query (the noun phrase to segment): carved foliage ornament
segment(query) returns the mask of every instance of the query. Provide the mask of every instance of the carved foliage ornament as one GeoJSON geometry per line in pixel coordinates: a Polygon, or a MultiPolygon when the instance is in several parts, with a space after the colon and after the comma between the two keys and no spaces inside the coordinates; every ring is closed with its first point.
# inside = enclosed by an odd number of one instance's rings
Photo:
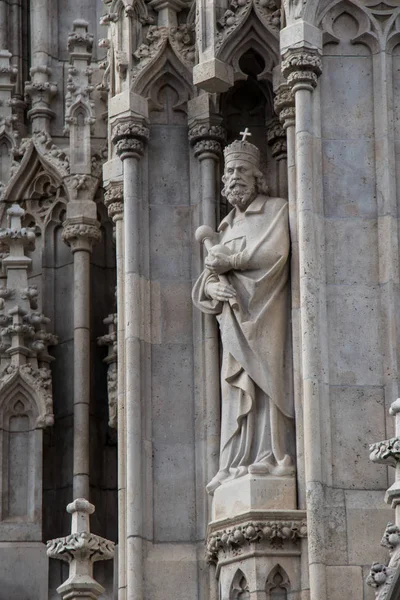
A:
{"type": "Polygon", "coordinates": [[[108,354],[104,361],[108,365],[107,376],[108,399],[109,411],[109,425],[112,429],[117,427],[117,405],[118,383],[117,362],[118,358],[117,353],[117,313],[112,313],[103,320],[103,324],[108,325],[108,333],[98,338],[98,344],[101,346],[108,346],[108,354]]]}
{"type": "Polygon", "coordinates": [[[381,542],[381,546],[388,548],[390,553],[390,560],[388,566],[378,563],[374,563],[371,567],[370,572],[366,580],[367,584],[376,589],[376,600],[388,600],[389,596],[396,573],[400,565],[400,528],[392,523],[388,523],[384,535],[381,542]]]}
{"type": "Polygon", "coordinates": [[[70,563],[74,560],[89,560],[92,562],[103,560],[108,560],[113,558],[115,546],[114,543],[101,537],[89,532],[78,532],[65,537],[58,538],[47,542],[47,555],[51,558],[63,560],[70,563]]]}
{"type": "Polygon", "coordinates": [[[295,90],[299,88],[312,89],[316,87],[318,79],[322,72],[322,61],[320,55],[316,52],[299,50],[291,52],[282,62],[282,72],[287,81],[288,85],[295,90]]]}
{"type": "Polygon", "coordinates": [[[114,221],[119,218],[122,218],[123,214],[123,185],[121,181],[117,183],[111,183],[107,188],[104,195],[104,203],[107,208],[109,217],[113,219],[114,221]]]}
{"type": "Polygon", "coordinates": [[[219,30],[216,41],[216,49],[217,53],[221,49],[225,42],[238,28],[244,24],[253,8],[260,20],[267,28],[272,30],[276,35],[280,29],[280,8],[275,0],[232,0],[222,17],[217,23],[219,30]]]}
{"type": "Polygon", "coordinates": [[[122,159],[127,156],[132,155],[137,155],[142,156],[144,152],[144,146],[149,136],[149,131],[147,127],[140,123],[130,121],[119,123],[114,127],[112,135],[112,141],[116,146],[117,153],[122,159]]]}
{"type": "Polygon", "coordinates": [[[63,228],[62,237],[63,241],[69,245],[80,238],[84,238],[93,243],[100,241],[101,237],[101,233],[98,226],[96,225],[81,223],[66,223],[63,228]]]}
{"type": "Polygon", "coordinates": [[[400,437],[395,437],[390,439],[375,443],[370,445],[370,460],[376,463],[385,464],[395,467],[400,460],[400,437]]]}
{"type": "Polygon", "coordinates": [[[209,563],[216,563],[218,560],[218,554],[221,550],[225,553],[231,552],[237,554],[243,546],[253,543],[257,543],[264,540],[268,542],[271,548],[281,548],[285,541],[292,541],[296,542],[301,538],[307,537],[307,525],[305,520],[297,521],[277,521],[263,521],[259,522],[249,521],[239,525],[213,532],[208,536],[207,545],[206,556],[209,563]]]}
{"type": "Polygon", "coordinates": [[[159,27],[153,25],[149,27],[145,40],[133,54],[137,62],[132,71],[132,76],[134,80],[138,78],[142,71],[155,62],[164,51],[169,42],[177,58],[189,69],[193,67],[195,60],[195,52],[194,25],[189,23],[180,25],[173,27],[159,27]]]}
{"type": "Polygon", "coordinates": [[[286,133],[282,125],[278,119],[273,119],[267,127],[267,143],[271,146],[272,150],[272,156],[278,160],[285,158],[287,154],[287,150],[286,133]]]}
{"type": "Polygon", "coordinates": [[[226,133],[224,128],[218,125],[198,124],[189,129],[189,143],[194,146],[195,157],[205,153],[210,153],[218,155],[222,152],[222,147],[226,141],[226,133]]]}
{"type": "Polygon", "coordinates": [[[274,99],[274,108],[275,112],[278,116],[279,120],[282,124],[285,129],[290,125],[294,125],[295,121],[295,100],[293,92],[291,88],[285,84],[280,87],[274,99]]]}

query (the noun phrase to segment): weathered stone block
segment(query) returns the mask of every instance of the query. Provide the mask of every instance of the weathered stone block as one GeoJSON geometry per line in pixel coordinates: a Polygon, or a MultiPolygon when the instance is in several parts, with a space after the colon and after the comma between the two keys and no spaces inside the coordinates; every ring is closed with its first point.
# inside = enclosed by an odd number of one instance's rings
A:
{"type": "Polygon", "coordinates": [[[355,491],[345,491],[345,495],[348,547],[348,558],[350,564],[366,565],[370,565],[374,562],[386,563],[388,559],[388,551],[379,545],[388,522],[393,521],[393,511],[384,503],[382,491],[355,491]]]}
{"type": "Polygon", "coordinates": [[[12,543],[0,542],[0,578],[1,584],[0,597],[9,600],[47,600],[48,596],[48,560],[46,552],[46,547],[43,543],[26,542],[12,543]]]}
{"type": "Polygon", "coordinates": [[[335,386],[330,388],[330,400],[332,420],[331,424],[332,432],[333,486],[337,487],[363,489],[384,489],[387,484],[387,470],[385,466],[372,463],[369,459],[369,444],[376,440],[385,438],[385,413],[383,389],[379,387],[335,386]]]}
{"type": "Polygon", "coordinates": [[[355,566],[329,566],[327,569],[327,597],[330,600],[342,600],[345,598],[352,598],[352,600],[363,600],[363,588],[362,571],[361,567],[355,566]]]}
{"type": "Polygon", "coordinates": [[[294,477],[259,476],[255,475],[246,475],[223,485],[216,489],[214,496],[212,514],[212,521],[233,517],[252,510],[290,510],[296,508],[296,483],[294,477]]]}

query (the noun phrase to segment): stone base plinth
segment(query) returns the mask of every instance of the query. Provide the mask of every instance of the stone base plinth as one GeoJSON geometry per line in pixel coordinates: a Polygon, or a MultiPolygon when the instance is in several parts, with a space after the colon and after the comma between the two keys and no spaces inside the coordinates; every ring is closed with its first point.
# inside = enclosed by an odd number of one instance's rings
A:
{"type": "Polygon", "coordinates": [[[47,600],[48,596],[48,559],[46,553],[46,547],[43,543],[35,542],[0,542],[0,598],[10,600],[47,600]]]}
{"type": "Polygon", "coordinates": [[[240,514],[255,510],[292,510],[296,508],[296,483],[294,477],[278,477],[270,475],[266,476],[252,475],[249,474],[222,485],[215,490],[212,509],[212,521],[235,517],[240,514]]]}

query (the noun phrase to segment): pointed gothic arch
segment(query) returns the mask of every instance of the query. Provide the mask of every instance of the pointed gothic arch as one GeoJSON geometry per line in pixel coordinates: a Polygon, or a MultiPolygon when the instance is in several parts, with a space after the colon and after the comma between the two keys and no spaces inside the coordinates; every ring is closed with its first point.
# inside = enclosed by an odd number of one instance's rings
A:
{"type": "Polygon", "coordinates": [[[267,578],[265,588],[267,595],[267,600],[287,600],[289,592],[291,587],[289,578],[286,572],[280,564],[277,564],[270,572],[267,578]]]}
{"type": "Polygon", "coordinates": [[[238,569],[233,577],[232,582],[230,587],[229,600],[250,600],[250,594],[249,589],[248,582],[242,570],[238,569]]]}

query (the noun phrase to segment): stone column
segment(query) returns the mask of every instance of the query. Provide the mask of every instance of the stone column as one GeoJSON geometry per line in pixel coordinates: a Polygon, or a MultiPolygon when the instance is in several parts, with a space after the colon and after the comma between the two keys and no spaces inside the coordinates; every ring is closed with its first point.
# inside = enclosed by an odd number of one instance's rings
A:
{"type": "Polygon", "coordinates": [[[142,545],[143,536],[142,443],[142,405],[141,350],[142,308],[141,293],[141,200],[139,188],[140,178],[140,160],[144,153],[145,144],[149,134],[144,122],[128,118],[118,120],[112,134],[112,140],[116,147],[116,151],[123,163],[124,209],[124,244],[125,340],[125,381],[126,465],[126,580],[127,600],[141,598],[143,594],[143,568],[142,545]]]}
{"type": "MultiPolygon", "coordinates": [[[[209,104],[211,99],[209,94],[204,94],[189,102],[189,140],[194,150],[194,155],[200,163],[200,180],[201,184],[200,205],[200,222],[215,231],[217,227],[218,204],[219,200],[218,178],[223,146],[226,140],[224,129],[220,125],[220,117],[211,114],[209,104]]],[[[219,340],[218,325],[214,316],[201,313],[198,317],[201,319],[199,335],[200,346],[198,360],[201,364],[205,410],[206,446],[206,459],[205,472],[206,482],[210,481],[218,469],[218,463],[220,440],[220,381],[219,358],[219,340]]],[[[210,576],[209,580],[210,600],[215,600],[218,596],[216,586],[215,565],[210,561],[210,576]]],[[[206,520],[210,519],[211,509],[211,496],[208,501],[206,520]]]]}
{"type": "Polygon", "coordinates": [[[274,90],[276,94],[274,100],[275,111],[286,134],[287,164],[287,194],[289,209],[289,221],[291,244],[291,267],[290,271],[291,281],[292,342],[293,368],[293,378],[294,400],[296,416],[297,476],[298,504],[299,508],[305,508],[304,458],[303,445],[304,438],[303,429],[302,394],[301,359],[301,339],[300,316],[299,283],[299,255],[296,196],[296,166],[295,162],[296,148],[295,121],[295,102],[293,93],[282,76],[280,66],[274,70],[274,90]]]}
{"type": "Polygon", "coordinates": [[[8,50],[8,2],[5,0],[0,0],[0,50],[8,50]]]}
{"type": "Polygon", "coordinates": [[[98,223],[94,220],[75,218],[68,219],[64,225],[63,236],[64,241],[70,246],[74,256],[74,438],[73,461],[73,498],[89,498],[89,416],[90,394],[90,259],[93,244],[101,239],[98,223]]]}
{"type": "Polygon", "coordinates": [[[49,557],[66,561],[70,564],[69,578],[56,590],[64,600],[95,600],[106,590],[93,579],[93,561],[112,559],[114,552],[114,543],[90,533],[89,516],[96,509],[89,501],[89,451],[90,361],[90,259],[93,245],[101,239],[99,224],[96,219],[96,206],[93,200],[97,186],[97,180],[93,176],[76,174],[65,178],[64,182],[71,198],[67,208],[67,215],[62,236],[65,243],[71,247],[74,259],[74,436],[73,459],[73,502],[67,506],[67,510],[72,516],[71,533],[68,537],[51,540],[47,543],[47,553],[49,557]]]}
{"type": "Polygon", "coordinates": [[[32,122],[32,132],[48,132],[50,120],[53,118],[54,114],[50,107],[51,101],[53,97],[57,92],[57,84],[49,80],[52,74],[49,64],[49,57],[51,56],[50,39],[50,32],[48,16],[50,13],[51,8],[49,0],[39,0],[36,2],[32,2],[30,15],[31,29],[31,33],[30,37],[31,43],[32,66],[30,70],[31,81],[25,83],[25,93],[30,100],[32,105],[28,115],[32,122]]]}
{"type": "MultiPolygon", "coordinates": [[[[219,194],[217,184],[222,147],[225,142],[225,130],[218,124],[214,124],[210,115],[206,120],[197,118],[193,115],[199,103],[199,98],[191,101],[189,110],[192,114],[189,118],[189,140],[194,149],[194,155],[199,160],[200,166],[201,196],[201,213],[200,222],[215,231],[217,227],[217,214],[219,194]]],[[[207,456],[206,477],[209,482],[218,470],[219,445],[220,433],[220,395],[219,346],[218,325],[213,315],[202,314],[203,324],[203,335],[202,339],[203,351],[202,357],[205,391],[207,440],[206,438],[207,456]]],[[[204,93],[203,97],[209,95],[204,93]]]]}
{"type": "MultiPolygon", "coordinates": [[[[321,73],[321,58],[316,48],[303,39],[292,48],[287,48],[283,55],[282,72],[295,97],[296,119],[296,182],[299,258],[299,278],[303,396],[305,469],[309,546],[310,600],[326,600],[324,512],[323,462],[323,444],[321,428],[321,398],[323,394],[323,372],[321,368],[319,314],[319,287],[320,267],[314,203],[315,199],[313,160],[314,147],[313,134],[313,91],[317,85],[318,77],[321,73]]],[[[310,37],[321,46],[321,32],[314,27],[308,26],[310,37]]]]}
{"type": "Polygon", "coordinates": [[[104,200],[108,213],[115,225],[116,259],[117,285],[117,353],[118,357],[117,370],[117,401],[118,455],[118,580],[119,600],[124,600],[126,596],[126,468],[126,429],[125,406],[125,321],[124,266],[124,227],[123,214],[124,210],[123,197],[123,183],[119,181],[111,181],[107,187],[104,200]]]}

